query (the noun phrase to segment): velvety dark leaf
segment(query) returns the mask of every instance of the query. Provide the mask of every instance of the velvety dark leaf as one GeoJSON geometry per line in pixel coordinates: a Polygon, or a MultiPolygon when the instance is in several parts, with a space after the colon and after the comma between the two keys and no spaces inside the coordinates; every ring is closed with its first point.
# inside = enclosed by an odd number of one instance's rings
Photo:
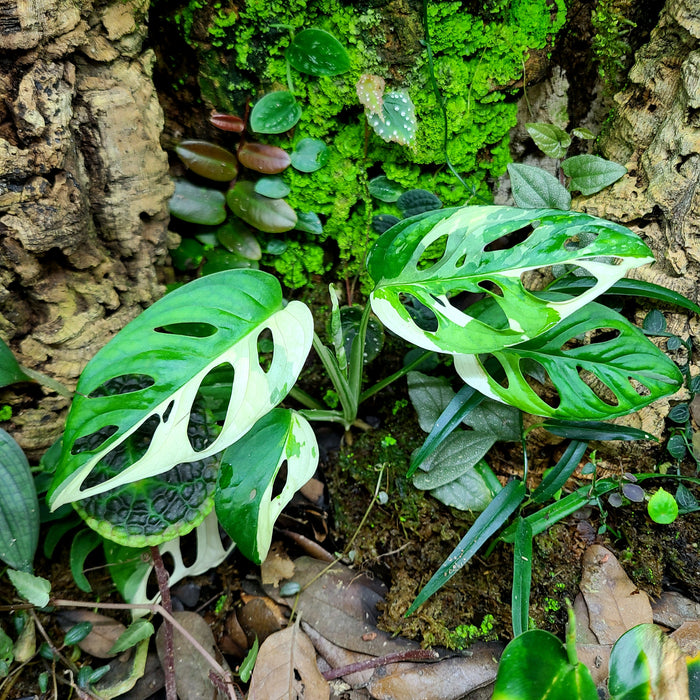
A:
{"type": "Polygon", "coordinates": [[[387,214],[380,214],[373,217],[372,222],[372,228],[376,233],[381,234],[388,230],[401,220],[398,217],[387,214]]]}
{"type": "Polygon", "coordinates": [[[226,197],[229,207],[241,219],[261,231],[271,233],[278,233],[294,229],[297,223],[297,213],[282,199],[271,199],[260,195],[255,192],[253,183],[246,181],[239,181],[233,189],[229,190],[226,197]]]}
{"type": "Polygon", "coordinates": [[[264,174],[278,174],[287,168],[291,164],[291,159],[288,153],[279,147],[258,143],[245,142],[238,150],[238,157],[241,164],[245,167],[264,174]]]}
{"type": "Polygon", "coordinates": [[[210,142],[199,140],[186,140],[179,143],[175,149],[179,157],[188,168],[198,175],[214,181],[229,181],[234,179],[238,172],[238,165],[235,155],[226,149],[210,142]]]}
{"type": "Polygon", "coordinates": [[[332,34],[317,28],[308,28],[295,35],[285,54],[288,61],[297,71],[317,76],[333,76],[346,72],[350,67],[350,59],[348,53],[332,34]]]}
{"type": "Polygon", "coordinates": [[[405,217],[409,217],[429,211],[440,209],[443,206],[441,201],[434,193],[421,189],[414,189],[403,193],[396,200],[397,205],[405,217]]]}

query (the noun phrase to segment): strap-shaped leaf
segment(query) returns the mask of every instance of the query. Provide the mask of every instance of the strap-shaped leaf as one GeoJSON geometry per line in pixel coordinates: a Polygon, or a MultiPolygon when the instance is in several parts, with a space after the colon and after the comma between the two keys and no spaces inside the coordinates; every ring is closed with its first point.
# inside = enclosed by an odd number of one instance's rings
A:
{"type": "Polygon", "coordinates": [[[570,316],[555,327],[531,341],[492,353],[505,370],[507,389],[485,369],[479,356],[455,356],[455,368],[465,382],[487,396],[500,400],[531,414],[574,420],[598,420],[627,414],[677,390],[682,382],[682,375],[677,366],[625,318],[604,306],[593,303],[570,316]],[[554,406],[544,401],[528,383],[520,363],[525,359],[539,363],[546,372],[558,394],[558,405],[554,406]],[[589,344],[570,343],[579,337],[595,331],[604,331],[601,342],[595,342],[595,336],[589,344]],[[639,391],[632,384],[638,381],[639,391]]]}
{"type": "Polygon", "coordinates": [[[295,382],[311,345],[313,329],[312,315],[305,305],[294,300],[284,307],[280,285],[274,277],[258,270],[229,270],[201,278],[165,296],[129,324],[96,355],[82,373],[64,432],[63,451],[48,498],[52,508],[129,483],[165,472],[177,464],[201,460],[220,452],[241,437],[261,417],[281,401],[295,382]],[[206,448],[195,451],[187,434],[189,418],[200,384],[215,367],[226,363],[232,367],[234,375],[231,395],[221,433],[206,448]],[[148,421],[155,426],[147,451],[116,476],[84,489],[82,485],[100,461],[148,421]],[[108,396],[111,380],[132,375],[148,378],[152,385],[126,393],[108,396]],[[273,357],[267,372],[261,367],[257,346],[258,337],[264,329],[270,329],[274,345],[273,357]],[[96,437],[101,445],[89,445],[96,437]]]}
{"type": "Polygon", "coordinates": [[[319,454],[315,436],[308,422],[299,413],[277,408],[266,415],[240,440],[223,453],[215,499],[217,518],[245,556],[259,564],[265,559],[271,543],[274,523],[284,507],[298,490],[312,477],[318,463],[319,454]],[[286,480],[281,492],[273,497],[274,482],[282,466],[286,461],[286,480]]]}
{"type": "Polygon", "coordinates": [[[546,209],[530,210],[496,206],[473,206],[427,213],[399,222],[379,238],[368,257],[368,270],[376,285],[371,297],[373,311],[387,327],[405,339],[424,348],[441,352],[471,354],[498,350],[534,338],[602,293],[630,269],[653,261],[650,251],[638,237],[619,225],[586,214],[546,209]],[[557,264],[575,265],[587,270],[598,281],[593,287],[574,299],[548,300],[536,297],[523,287],[520,276],[526,271],[557,264]],[[486,293],[500,308],[503,323],[489,324],[456,307],[451,300],[461,292],[486,293]],[[401,301],[409,294],[434,313],[438,328],[426,330],[415,322],[401,301]],[[493,249],[497,240],[509,235],[527,233],[530,228],[534,229],[524,241],[503,249],[493,249]],[[424,264],[423,255],[430,245],[439,241],[445,242],[444,252],[437,262],[424,264]]]}

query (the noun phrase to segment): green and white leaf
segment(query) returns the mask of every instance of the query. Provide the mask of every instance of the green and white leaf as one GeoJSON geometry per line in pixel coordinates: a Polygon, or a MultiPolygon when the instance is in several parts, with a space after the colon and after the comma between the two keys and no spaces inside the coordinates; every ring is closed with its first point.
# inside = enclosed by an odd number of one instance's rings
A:
{"type": "Polygon", "coordinates": [[[254,270],[229,270],[195,280],[164,297],[129,324],[92,359],[81,376],[65,429],[62,455],[48,497],[53,510],[65,503],[100,494],[121,485],[166,472],[177,464],[199,460],[219,453],[246,433],[254,423],[285,397],[300,372],[311,345],[314,324],[308,307],[295,300],[284,306],[280,284],[272,275],[254,270]],[[186,431],[192,408],[201,383],[216,366],[230,364],[234,373],[230,402],[220,434],[205,449],[194,450],[186,431]],[[83,489],[84,484],[97,464],[151,418],[157,423],[146,452],[115,477],[83,489]],[[153,385],[128,393],[103,396],[90,396],[108,382],[124,375],[149,376],[153,385]],[[257,345],[258,335],[267,328],[271,331],[275,349],[269,370],[261,368],[257,345]],[[103,434],[115,426],[117,430],[93,449],[74,450],[77,441],[103,434]],[[198,336],[192,329],[198,328],[211,335],[198,336]]]}
{"type": "Polygon", "coordinates": [[[647,246],[635,235],[621,226],[586,214],[548,209],[528,210],[497,206],[474,206],[427,212],[399,222],[377,240],[369,255],[367,268],[376,285],[370,296],[373,311],[390,330],[418,346],[443,353],[464,354],[491,352],[535,338],[604,292],[630,269],[651,262],[653,258],[647,246]],[[571,265],[584,269],[597,280],[595,285],[577,297],[563,300],[546,300],[529,293],[521,281],[521,275],[527,271],[554,265],[571,265]],[[453,305],[450,299],[461,292],[486,293],[497,315],[488,323],[453,305]],[[437,329],[425,330],[414,321],[403,301],[409,294],[435,315],[437,329]],[[524,241],[504,250],[485,250],[499,238],[529,228],[534,229],[524,241]],[[436,262],[424,265],[422,258],[427,249],[436,242],[444,242],[444,253],[436,262]],[[495,293],[489,285],[495,285],[501,292],[495,293]]]}
{"type": "Polygon", "coordinates": [[[465,382],[485,395],[516,407],[531,414],[570,420],[602,420],[636,411],[662,397],[675,392],[681,386],[682,376],[676,365],[625,318],[604,306],[593,303],[569,316],[553,328],[526,343],[492,352],[506,373],[507,389],[485,369],[483,355],[455,356],[455,368],[465,382]],[[558,405],[554,407],[542,399],[529,384],[520,365],[526,359],[538,363],[544,368],[558,395],[558,405]],[[619,334],[613,339],[570,347],[566,343],[598,329],[614,330],[619,334]],[[603,392],[614,394],[614,399],[604,402],[578,372],[586,371],[607,387],[603,392]],[[631,381],[637,382],[647,388],[638,394],[631,381]]]}
{"type": "Polygon", "coordinates": [[[215,497],[216,513],[220,523],[246,557],[259,564],[264,560],[271,544],[274,524],[284,507],[298,490],[312,477],[318,463],[319,454],[315,436],[308,422],[298,413],[283,409],[275,409],[260,419],[244,437],[224,452],[219,475],[219,483],[215,497]],[[273,497],[273,485],[283,463],[287,465],[285,485],[280,493],[273,497]]]}
{"type": "Polygon", "coordinates": [[[406,91],[392,91],[384,94],[382,104],[381,115],[369,112],[366,113],[368,123],[384,141],[397,143],[401,145],[410,145],[415,137],[417,126],[414,104],[406,91]]]}

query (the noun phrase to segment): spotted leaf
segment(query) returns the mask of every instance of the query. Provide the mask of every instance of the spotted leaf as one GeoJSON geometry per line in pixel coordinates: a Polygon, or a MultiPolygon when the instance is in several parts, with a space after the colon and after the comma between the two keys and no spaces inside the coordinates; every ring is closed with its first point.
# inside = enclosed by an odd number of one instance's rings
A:
{"type": "Polygon", "coordinates": [[[379,136],[387,142],[395,142],[401,145],[410,145],[415,137],[417,125],[414,106],[407,92],[403,91],[393,91],[384,94],[383,101],[380,114],[368,113],[367,118],[368,122],[379,136]]]}

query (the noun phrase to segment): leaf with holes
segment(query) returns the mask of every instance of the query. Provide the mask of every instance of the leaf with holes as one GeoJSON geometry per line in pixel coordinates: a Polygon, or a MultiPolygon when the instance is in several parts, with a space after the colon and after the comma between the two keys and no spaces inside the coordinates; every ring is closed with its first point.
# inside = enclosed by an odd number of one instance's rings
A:
{"type": "Polygon", "coordinates": [[[367,121],[377,134],[386,142],[395,142],[401,145],[410,145],[414,139],[417,127],[417,122],[415,114],[415,107],[406,91],[393,91],[384,94],[380,114],[367,113],[367,121]]]}
{"type": "Polygon", "coordinates": [[[504,402],[531,414],[573,420],[600,420],[630,413],[678,390],[682,383],[682,374],[674,363],[625,318],[604,306],[592,303],[569,316],[556,326],[529,342],[492,352],[506,374],[505,387],[485,369],[483,355],[455,356],[455,368],[465,382],[487,396],[504,402]],[[556,397],[547,401],[537,393],[522,371],[521,363],[526,359],[543,366],[553,386],[544,388],[544,392],[556,390],[556,397]],[[582,345],[577,338],[598,331],[603,333],[600,341],[582,345]]]}
{"type": "Polygon", "coordinates": [[[406,340],[426,349],[453,354],[468,354],[494,351],[538,336],[606,290],[630,269],[653,261],[651,253],[640,239],[622,226],[586,214],[547,209],[529,210],[497,206],[473,206],[427,212],[399,222],[377,240],[368,257],[367,269],[376,286],[370,295],[373,311],[386,327],[406,340]],[[555,264],[572,265],[585,269],[598,282],[575,298],[555,300],[540,298],[525,288],[520,276],[529,270],[548,268],[555,264]],[[492,306],[490,320],[478,318],[485,306],[459,308],[450,300],[463,292],[486,295],[492,306]],[[433,316],[432,325],[415,321],[403,301],[412,299],[433,316]],[[434,255],[435,246],[442,246],[442,254],[434,255]]]}
{"type": "Polygon", "coordinates": [[[200,278],[168,294],[131,322],[94,356],[82,373],[65,428],[62,455],[48,495],[52,510],[65,503],[97,495],[125,484],[161,474],[180,464],[200,460],[216,455],[244,435],[256,421],[281,401],[295,382],[310,348],[314,324],[308,307],[295,300],[284,306],[280,284],[273,276],[256,270],[231,270],[200,278]],[[220,434],[202,448],[195,448],[188,433],[193,404],[204,379],[220,365],[228,366],[233,379],[227,412],[220,434]],[[135,451],[132,459],[120,473],[103,481],[92,473],[114,450],[131,448],[126,444],[139,430],[146,435],[146,444],[135,451]],[[273,334],[274,354],[268,370],[261,368],[257,345],[258,336],[267,328],[273,334]],[[114,393],[115,379],[132,376],[146,380],[127,393],[114,393]]]}
{"type": "Polygon", "coordinates": [[[260,419],[244,437],[226,450],[223,454],[215,500],[217,517],[223,527],[246,557],[259,564],[265,559],[271,543],[274,524],[278,516],[297,490],[311,478],[317,466],[319,454],[315,436],[308,422],[298,413],[283,409],[275,409],[260,419]],[[285,464],[284,487],[279,493],[273,494],[274,481],[285,464]]]}

